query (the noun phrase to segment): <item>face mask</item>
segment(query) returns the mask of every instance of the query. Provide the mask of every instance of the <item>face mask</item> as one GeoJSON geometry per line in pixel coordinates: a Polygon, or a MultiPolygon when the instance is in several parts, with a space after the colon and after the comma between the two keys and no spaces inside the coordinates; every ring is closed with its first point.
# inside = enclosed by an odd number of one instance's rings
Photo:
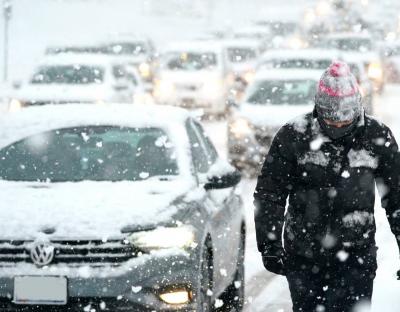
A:
{"type": "Polygon", "coordinates": [[[319,123],[325,134],[329,137],[334,140],[341,138],[348,135],[352,133],[356,127],[357,123],[357,119],[355,120],[350,124],[346,126],[344,126],[340,128],[328,125],[322,120],[318,117],[319,123]]]}

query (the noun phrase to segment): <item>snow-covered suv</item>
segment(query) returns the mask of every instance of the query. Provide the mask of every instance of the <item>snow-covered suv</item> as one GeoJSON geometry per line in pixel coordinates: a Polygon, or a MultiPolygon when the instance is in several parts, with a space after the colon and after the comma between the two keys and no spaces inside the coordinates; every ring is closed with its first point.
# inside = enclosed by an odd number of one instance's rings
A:
{"type": "Polygon", "coordinates": [[[103,105],[68,104],[33,107],[0,117],[0,196],[1,200],[0,221],[0,311],[24,311],[33,306],[53,311],[210,311],[213,303],[218,297],[227,306],[240,310],[244,297],[244,252],[245,230],[244,213],[241,200],[234,190],[241,176],[228,163],[220,158],[199,123],[183,110],[164,106],[142,105],[103,105]]]}

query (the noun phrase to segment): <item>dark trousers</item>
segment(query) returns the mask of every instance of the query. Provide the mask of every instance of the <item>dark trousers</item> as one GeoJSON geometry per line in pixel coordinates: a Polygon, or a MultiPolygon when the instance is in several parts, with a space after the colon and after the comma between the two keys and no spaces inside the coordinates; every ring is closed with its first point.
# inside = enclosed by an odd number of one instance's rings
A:
{"type": "Polygon", "coordinates": [[[289,257],[286,267],[286,275],[288,282],[292,300],[294,312],[356,312],[358,308],[369,306],[371,300],[376,269],[376,257],[368,253],[363,255],[347,254],[342,254],[341,259],[333,259],[329,261],[317,263],[308,259],[297,256],[289,257]]]}

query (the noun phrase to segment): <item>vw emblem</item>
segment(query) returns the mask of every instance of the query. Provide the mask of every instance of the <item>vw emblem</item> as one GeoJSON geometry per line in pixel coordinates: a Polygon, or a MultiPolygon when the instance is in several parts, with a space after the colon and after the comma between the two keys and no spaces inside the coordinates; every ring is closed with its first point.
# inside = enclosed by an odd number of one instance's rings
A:
{"type": "Polygon", "coordinates": [[[30,252],[30,256],[34,264],[38,265],[39,266],[45,266],[51,263],[54,258],[54,246],[47,242],[37,242],[33,244],[33,245],[30,252]]]}

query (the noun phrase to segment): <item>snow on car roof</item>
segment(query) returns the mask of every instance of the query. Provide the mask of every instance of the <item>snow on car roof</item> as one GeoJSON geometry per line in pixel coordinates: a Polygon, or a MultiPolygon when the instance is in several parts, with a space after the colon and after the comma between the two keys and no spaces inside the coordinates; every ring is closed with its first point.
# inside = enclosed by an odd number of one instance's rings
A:
{"type": "Polygon", "coordinates": [[[307,79],[314,80],[318,81],[321,76],[321,70],[298,69],[268,69],[264,70],[257,71],[254,81],[267,80],[288,80],[307,79]]]}
{"type": "Polygon", "coordinates": [[[247,48],[255,48],[255,49],[260,47],[260,43],[258,40],[244,39],[229,39],[227,40],[222,41],[222,42],[223,45],[228,48],[240,47],[247,48]]]}
{"type": "Polygon", "coordinates": [[[0,146],[2,147],[22,138],[39,132],[48,131],[54,129],[69,127],[76,127],[88,125],[111,125],[133,127],[151,127],[172,128],[182,124],[191,115],[183,109],[164,105],[144,105],[122,104],[107,104],[103,105],[89,104],[61,104],[57,105],[33,106],[22,109],[18,112],[5,114],[0,116],[0,146]]]}
{"type": "Polygon", "coordinates": [[[260,58],[260,62],[264,62],[270,59],[310,59],[310,60],[314,59],[318,60],[325,59],[329,59],[333,60],[339,57],[340,52],[336,50],[316,49],[279,49],[265,52],[260,58]]]}
{"type": "Polygon", "coordinates": [[[41,66],[48,65],[65,65],[76,64],[99,65],[104,65],[124,63],[119,58],[115,56],[102,54],[78,53],[60,53],[62,54],[52,55],[46,56],[40,63],[41,66]]]}
{"type": "Polygon", "coordinates": [[[171,43],[172,44],[166,46],[162,51],[165,53],[166,52],[181,51],[204,52],[209,52],[220,51],[223,47],[223,46],[220,41],[208,40],[201,40],[197,41],[186,41],[171,43]]]}
{"type": "Polygon", "coordinates": [[[334,33],[324,36],[324,39],[357,39],[372,39],[370,34],[365,32],[361,33],[349,32],[337,32],[339,33],[334,33]]]}

